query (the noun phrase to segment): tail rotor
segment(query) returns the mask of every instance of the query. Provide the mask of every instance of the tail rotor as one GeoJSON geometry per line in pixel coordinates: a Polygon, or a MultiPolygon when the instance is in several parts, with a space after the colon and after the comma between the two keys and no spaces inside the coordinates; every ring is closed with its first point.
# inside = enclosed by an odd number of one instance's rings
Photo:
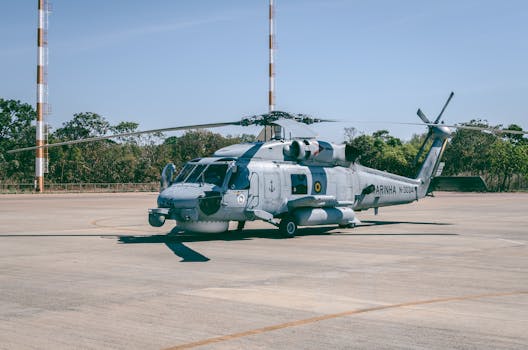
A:
{"type": "Polygon", "coordinates": [[[417,114],[420,118],[428,127],[428,131],[427,135],[418,152],[413,162],[413,166],[416,166],[425,149],[426,146],[433,133],[433,129],[434,125],[439,124],[439,123],[444,112],[454,95],[454,92],[451,92],[448,98],[436,119],[432,122],[428,119],[426,115],[418,108],[417,114]]]}

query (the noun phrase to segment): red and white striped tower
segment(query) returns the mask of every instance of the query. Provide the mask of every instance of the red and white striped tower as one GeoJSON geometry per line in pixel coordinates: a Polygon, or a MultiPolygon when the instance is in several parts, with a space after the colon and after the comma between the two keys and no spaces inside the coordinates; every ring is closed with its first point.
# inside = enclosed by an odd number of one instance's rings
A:
{"type": "MultiPolygon", "coordinates": [[[[269,7],[269,113],[275,111],[275,69],[274,64],[275,42],[275,38],[274,17],[275,13],[274,0],[270,0],[269,7]]],[[[271,138],[276,139],[282,139],[282,127],[278,125],[273,125],[273,127],[269,127],[269,134],[271,138]]]]}
{"type": "Polygon", "coordinates": [[[274,92],[275,87],[274,74],[275,76],[274,67],[274,33],[274,0],[270,0],[269,5],[269,112],[273,112],[275,109],[275,90],[274,92]]]}
{"type": "MultiPolygon", "coordinates": [[[[47,134],[46,116],[48,112],[47,93],[47,60],[48,62],[47,41],[48,13],[49,8],[47,0],[38,0],[38,21],[37,42],[38,46],[37,61],[37,93],[36,110],[37,114],[36,129],[36,146],[42,146],[46,144],[47,134]]],[[[44,192],[44,173],[47,172],[47,160],[45,148],[40,148],[36,151],[35,174],[35,190],[38,192],[44,192]]]]}

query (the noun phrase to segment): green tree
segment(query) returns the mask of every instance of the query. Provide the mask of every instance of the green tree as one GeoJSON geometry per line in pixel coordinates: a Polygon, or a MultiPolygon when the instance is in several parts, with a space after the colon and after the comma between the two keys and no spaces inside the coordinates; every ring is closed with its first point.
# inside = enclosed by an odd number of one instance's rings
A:
{"type": "Polygon", "coordinates": [[[371,135],[361,135],[354,138],[355,132],[350,129],[345,131],[345,136],[349,138],[347,143],[353,148],[352,157],[358,162],[365,166],[406,176],[412,176],[416,173],[412,165],[413,160],[418,151],[417,147],[410,143],[403,143],[400,139],[393,136],[386,130],[380,130],[375,132],[371,135]]]}
{"type": "MultiPolygon", "coordinates": [[[[522,179],[527,177],[526,170],[528,166],[527,140],[523,135],[504,133],[488,133],[472,130],[458,129],[454,134],[446,150],[444,158],[446,164],[445,173],[449,175],[478,175],[483,176],[491,189],[501,191],[511,190],[513,186],[513,178],[520,179],[517,183],[518,188],[522,179]]],[[[473,120],[464,125],[490,127],[487,122],[480,120],[473,120]]],[[[513,124],[503,130],[522,130],[520,126],[513,124]]],[[[501,130],[501,125],[492,128],[501,130]]]]}
{"type": "Polygon", "coordinates": [[[31,105],[15,100],[6,100],[0,98],[0,179],[7,180],[14,182],[32,182],[34,178],[35,164],[35,152],[24,152],[12,154],[7,154],[6,152],[13,149],[27,147],[35,145],[35,126],[32,124],[36,118],[36,113],[31,105]]]}
{"type": "MultiPolygon", "coordinates": [[[[469,175],[483,175],[490,172],[491,168],[490,156],[489,152],[491,147],[497,138],[494,134],[484,133],[479,131],[463,129],[457,129],[453,134],[444,154],[444,160],[445,164],[444,173],[448,175],[471,174],[469,175]]],[[[464,125],[483,127],[490,127],[486,121],[478,120],[472,120],[464,125]]]]}
{"type": "MultiPolygon", "coordinates": [[[[523,134],[504,133],[503,136],[512,143],[515,144],[528,144],[528,140],[523,134]]],[[[515,124],[510,124],[507,128],[502,129],[504,130],[508,130],[521,131],[524,130],[519,125],[515,124]]]]}
{"type": "MultiPolygon", "coordinates": [[[[124,164],[133,165],[133,155],[137,150],[129,148],[126,158],[119,149],[119,145],[113,140],[103,140],[94,142],[69,145],[50,149],[50,171],[49,180],[57,182],[117,182],[124,179],[131,180],[128,169],[123,169],[124,164]]],[[[106,135],[117,130],[106,119],[98,114],[90,112],[74,114],[73,118],[65,123],[50,136],[50,141],[56,142],[81,139],[106,135]]],[[[137,127],[136,123],[119,123],[117,129],[127,132],[137,127]]]]}
{"type": "Polygon", "coordinates": [[[506,191],[511,189],[511,183],[514,175],[526,177],[528,169],[528,149],[527,145],[513,143],[508,140],[497,139],[491,146],[490,151],[491,173],[497,175],[497,191],[506,191]]]}
{"type": "Polygon", "coordinates": [[[56,130],[54,136],[62,140],[73,140],[106,135],[111,129],[110,123],[103,117],[96,113],[90,112],[85,112],[83,113],[76,113],[71,120],[64,123],[62,127],[56,130]]]}

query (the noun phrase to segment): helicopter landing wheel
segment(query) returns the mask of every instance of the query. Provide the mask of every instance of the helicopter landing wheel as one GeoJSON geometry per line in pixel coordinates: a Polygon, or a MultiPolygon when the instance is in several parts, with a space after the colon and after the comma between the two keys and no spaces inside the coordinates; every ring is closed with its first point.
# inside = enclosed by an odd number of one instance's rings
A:
{"type": "Polygon", "coordinates": [[[291,216],[285,216],[281,221],[279,227],[281,234],[286,238],[292,238],[294,237],[296,233],[298,228],[295,219],[291,216]]]}
{"type": "Polygon", "coordinates": [[[235,229],[239,232],[240,232],[244,229],[246,221],[238,221],[237,225],[237,229],[235,229]]]}

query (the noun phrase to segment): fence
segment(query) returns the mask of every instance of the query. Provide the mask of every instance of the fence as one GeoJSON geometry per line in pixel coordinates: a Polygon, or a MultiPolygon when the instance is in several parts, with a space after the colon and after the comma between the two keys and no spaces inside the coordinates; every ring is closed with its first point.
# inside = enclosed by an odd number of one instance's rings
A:
{"type": "MultiPolygon", "coordinates": [[[[155,192],[159,191],[159,182],[153,183],[54,183],[46,184],[45,189],[46,193],[82,193],[121,192],[155,192]]],[[[0,183],[0,194],[34,193],[34,183],[27,183],[5,184],[0,183]]]]}

